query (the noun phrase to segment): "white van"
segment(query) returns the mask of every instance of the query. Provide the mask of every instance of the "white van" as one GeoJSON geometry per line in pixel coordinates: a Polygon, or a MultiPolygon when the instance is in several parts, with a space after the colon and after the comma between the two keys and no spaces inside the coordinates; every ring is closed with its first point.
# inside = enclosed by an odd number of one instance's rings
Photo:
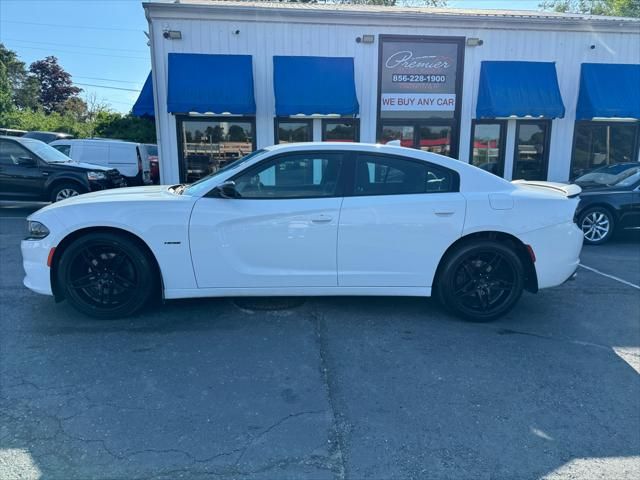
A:
{"type": "Polygon", "coordinates": [[[150,170],[150,163],[147,155],[143,153],[143,144],[118,140],[104,139],[67,139],[54,141],[49,144],[77,162],[95,164],[117,169],[126,180],[128,186],[151,184],[150,170]]]}

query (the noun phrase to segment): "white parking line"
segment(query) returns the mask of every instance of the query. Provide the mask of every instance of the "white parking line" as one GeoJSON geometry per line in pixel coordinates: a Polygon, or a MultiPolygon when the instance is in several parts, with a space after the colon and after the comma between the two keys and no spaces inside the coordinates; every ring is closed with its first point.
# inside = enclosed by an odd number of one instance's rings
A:
{"type": "Polygon", "coordinates": [[[631,287],[640,290],[640,286],[627,281],[620,278],[603,272],[591,267],[587,266],[583,264],[579,264],[579,266],[593,272],[608,278],[614,280],[631,287]]]}

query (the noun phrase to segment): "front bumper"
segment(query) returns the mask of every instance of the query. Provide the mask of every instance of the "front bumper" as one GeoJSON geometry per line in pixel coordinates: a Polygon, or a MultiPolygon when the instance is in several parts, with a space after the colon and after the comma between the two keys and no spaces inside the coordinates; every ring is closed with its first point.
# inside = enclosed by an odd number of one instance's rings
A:
{"type": "Polygon", "coordinates": [[[116,188],[126,187],[127,185],[125,180],[121,177],[112,179],[110,178],[102,180],[89,180],[89,191],[93,192],[111,189],[116,188]]]}
{"type": "Polygon", "coordinates": [[[50,269],[47,264],[49,253],[52,247],[46,238],[42,240],[23,240],[21,243],[21,249],[23,261],[23,267],[26,275],[23,282],[26,287],[37,293],[48,295],[53,295],[51,284],[50,269]]]}

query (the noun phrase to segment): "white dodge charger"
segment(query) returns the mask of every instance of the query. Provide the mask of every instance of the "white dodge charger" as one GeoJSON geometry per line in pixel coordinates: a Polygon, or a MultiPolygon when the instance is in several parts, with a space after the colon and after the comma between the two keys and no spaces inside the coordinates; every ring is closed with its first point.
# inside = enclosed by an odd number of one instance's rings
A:
{"type": "Polygon", "coordinates": [[[68,301],[78,310],[99,318],[122,317],[138,311],[156,294],[168,299],[193,297],[334,295],[435,296],[454,313],[475,321],[489,321],[512,309],[523,292],[560,285],[576,273],[583,235],[574,222],[580,187],[542,182],[509,182],[465,163],[435,154],[393,146],[331,143],[309,143],[276,146],[257,151],[190,185],[156,186],[112,190],[78,196],[45,207],[28,217],[28,237],[21,243],[27,288],[68,301]]]}

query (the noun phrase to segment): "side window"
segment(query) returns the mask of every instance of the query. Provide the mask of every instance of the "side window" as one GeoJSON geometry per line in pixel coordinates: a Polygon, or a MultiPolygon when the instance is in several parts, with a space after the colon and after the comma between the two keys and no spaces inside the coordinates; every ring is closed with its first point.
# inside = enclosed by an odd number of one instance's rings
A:
{"type": "Polygon", "coordinates": [[[54,149],[55,148],[62,153],[67,156],[70,156],[71,145],[53,145],[54,149]]]}
{"type": "Polygon", "coordinates": [[[6,140],[0,140],[0,165],[16,165],[20,164],[19,159],[24,157],[33,158],[35,157],[26,149],[15,142],[6,140]]]}
{"type": "Polygon", "coordinates": [[[236,190],[241,198],[262,199],[332,197],[338,194],[338,181],[342,163],[342,153],[325,152],[313,153],[306,153],[285,155],[261,164],[242,173],[234,179],[236,186],[236,190]]]}
{"type": "Polygon", "coordinates": [[[388,195],[434,193],[450,192],[458,190],[457,174],[453,171],[424,162],[408,160],[397,157],[376,155],[359,155],[356,165],[355,186],[354,195],[388,195]]]}

